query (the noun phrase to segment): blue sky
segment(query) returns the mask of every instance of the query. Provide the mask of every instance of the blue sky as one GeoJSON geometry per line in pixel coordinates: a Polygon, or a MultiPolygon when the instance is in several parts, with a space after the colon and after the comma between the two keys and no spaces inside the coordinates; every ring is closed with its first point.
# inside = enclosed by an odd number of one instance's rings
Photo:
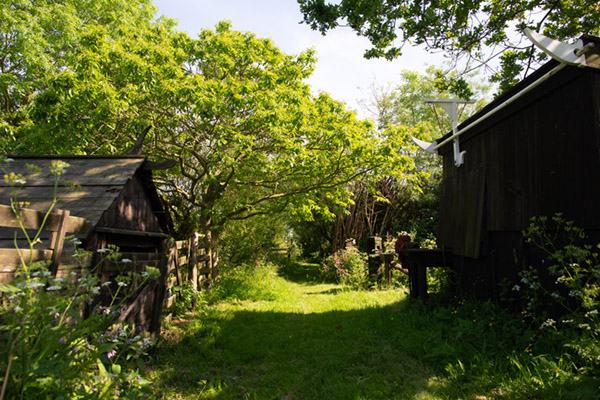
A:
{"type": "Polygon", "coordinates": [[[424,71],[427,65],[439,65],[444,61],[441,56],[430,55],[421,50],[405,47],[404,55],[393,62],[382,60],[367,60],[362,57],[364,50],[369,47],[368,40],[358,37],[350,28],[339,28],[323,36],[319,33],[311,30],[306,24],[300,24],[302,17],[296,0],[153,0],[159,10],[159,14],[178,20],[180,30],[185,31],[194,37],[202,28],[214,28],[217,22],[230,19],[235,30],[254,32],[257,36],[271,38],[278,47],[288,54],[295,54],[312,47],[317,51],[318,62],[314,74],[308,82],[316,93],[323,91],[328,92],[335,98],[346,102],[351,109],[356,109],[362,116],[369,116],[367,112],[361,108],[358,101],[369,97],[369,88],[374,81],[379,85],[392,85],[397,82],[399,72],[405,69],[424,71]]]}

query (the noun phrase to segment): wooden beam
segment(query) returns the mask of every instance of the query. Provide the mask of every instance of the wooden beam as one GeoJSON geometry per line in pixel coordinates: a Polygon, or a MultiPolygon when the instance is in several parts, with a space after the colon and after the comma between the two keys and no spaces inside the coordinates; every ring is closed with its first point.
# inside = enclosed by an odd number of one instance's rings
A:
{"type": "MultiPolygon", "coordinates": [[[[46,215],[46,213],[22,207],[19,211],[21,223],[25,229],[40,229],[46,215]]],[[[73,217],[68,217],[66,227],[66,232],[77,233],[90,233],[92,226],[85,218],[73,217]]],[[[10,206],[0,205],[0,219],[2,226],[16,228],[20,228],[21,226],[13,210],[10,206]]],[[[62,219],[61,214],[52,213],[49,214],[43,227],[43,230],[56,231],[60,228],[62,219]]]]}
{"type": "Polygon", "coordinates": [[[50,270],[53,276],[56,276],[60,262],[60,258],[61,256],[64,243],[64,238],[66,233],[68,217],[69,217],[70,213],[68,210],[60,210],[59,217],[60,215],[58,230],[54,231],[52,237],[51,242],[52,250],[53,250],[51,259],[50,270]]]}
{"type": "Polygon", "coordinates": [[[164,238],[168,238],[167,234],[160,232],[154,232],[140,231],[124,229],[113,228],[105,227],[96,227],[93,229],[97,232],[135,236],[164,238]]]}

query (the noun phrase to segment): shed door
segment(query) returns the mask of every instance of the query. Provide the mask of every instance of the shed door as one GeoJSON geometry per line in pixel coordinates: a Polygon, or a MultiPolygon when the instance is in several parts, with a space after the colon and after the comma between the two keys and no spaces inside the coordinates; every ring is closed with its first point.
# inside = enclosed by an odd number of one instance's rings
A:
{"type": "Polygon", "coordinates": [[[484,194],[485,190],[485,167],[480,167],[445,178],[443,186],[438,232],[438,244],[452,248],[454,254],[474,258],[479,258],[482,239],[483,225],[484,194]]]}

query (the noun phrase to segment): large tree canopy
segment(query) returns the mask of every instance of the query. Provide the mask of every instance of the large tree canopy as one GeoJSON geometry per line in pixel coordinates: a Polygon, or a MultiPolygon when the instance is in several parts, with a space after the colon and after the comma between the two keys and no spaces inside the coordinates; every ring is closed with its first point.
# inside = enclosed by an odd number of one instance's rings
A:
{"type": "MultiPolygon", "coordinates": [[[[0,143],[3,151],[52,152],[72,152],[97,151],[103,147],[94,143],[99,135],[111,136],[104,143],[111,141],[118,147],[122,140],[134,127],[115,124],[117,114],[120,122],[124,123],[124,115],[139,103],[132,100],[145,92],[143,80],[150,77],[146,70],[160,66],[159,60],[149,61],[155,51],[160,51],[163,40],[162,32],[170,27],[168,22],[153,23],[155,9],[150,0],[9,0],[0,3],[0,143]],[[85,120],[88,131],[79,133],[73,130],[81,128],[85,120]],[[68,110],[69,118],[61,118],[68,110]]],[[[163,46],[167,52],[171,46],[163,46]]]]}
{"type": "Polygon", "coordinates": [[[185,73],[163,84],[155,121],[160,142],[159,148],[167,155],[179,159],[178,167],[164,178],[165,191],[169,196],[176,212],[184,214],[199,213],[198,220],[217,228],[230,219],[243,219],[254,215],[285,210],[305,216],[320,207],[320,199],[324,194],[337,201],[348,201],[343,184],[391,165],[398,170],[412,161],[401,156],[390,143],[382,143],[368,122],[360,121],[340,103],[325,95],[314,97],[310,94],[310,87],[303,82],[312,72],[315,60],[311,51],[295,56],[284,55],[270,40],[256,38],[253,34],[233,31],[227,23],[220,23],[215,31],[203,30],[198,40],[190,40],[184,45],[187,56],[185,73]]]}
{"type": "Polygon", "coordinates": [[[344,0],[333,2],[322,0],[298,0],[305,22],[322,33],[339,26],[348,26],[371,41],[373,47],[365,53],[365,57],[384,57],[392,59],[400,55],[403,46],[407,43],[426,46],[428,50],[441,51],[456,58],[463,56],[479,65],[489,65],[490,59],[500,55],[502,69],[493,73],[492,80],[500,82],[504,89],[546,56],[532,46],[523,36],[522,31],[527,27],[553,38],[566,41],[577,38],[583,34],[600,34],[600,7],[597,0],[381,0],[366,1],[362,0],[344,0]]]}
{"type": "Polygon", "coordinates": [[[305,217],[329,204],[344,204],[351,200],[344,184],[360,176],[376,176],[378,172],[399,173],[413,162],[400,153],[394,139],[382,140],[368,122],[360,121],[340,103],[325,95],[313,96],[304,80],[312,73],[316,61],[311,50],[298,55],[285,55],[270,40],[232,30],[229,23],[219,23],[215,30],[203,30],[196,39],[177,31],[172,21],[154,18],[154,10],[149,1],[69,0],[53,1],[11,0],[0,7],[0,27],[2,74],[1,146],[3,152],[98,154],[124,154],[145,126],[154,126],[143,152],[155,158],[176,160],[175,167],[156,177],[182,232],[200,229],[218,232],[229,220],[282,211],[305,217]]]}

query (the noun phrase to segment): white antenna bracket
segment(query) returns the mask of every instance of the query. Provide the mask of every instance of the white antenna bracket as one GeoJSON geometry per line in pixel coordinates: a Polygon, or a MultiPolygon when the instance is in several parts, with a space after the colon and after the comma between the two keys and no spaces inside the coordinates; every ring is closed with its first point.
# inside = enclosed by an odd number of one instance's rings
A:
{"type": "Polygon", "coordinates": [[[453,139],[454,162],[457,167],[463,164],[466,151],[461,151],[459,140],[457,133],[458,119],[458,104],[472,104],[474,101],[459,99],[424,99],[425,102],[432,104],[439,104],[448,114],[451,120],[454,140],[453,139]]]}

